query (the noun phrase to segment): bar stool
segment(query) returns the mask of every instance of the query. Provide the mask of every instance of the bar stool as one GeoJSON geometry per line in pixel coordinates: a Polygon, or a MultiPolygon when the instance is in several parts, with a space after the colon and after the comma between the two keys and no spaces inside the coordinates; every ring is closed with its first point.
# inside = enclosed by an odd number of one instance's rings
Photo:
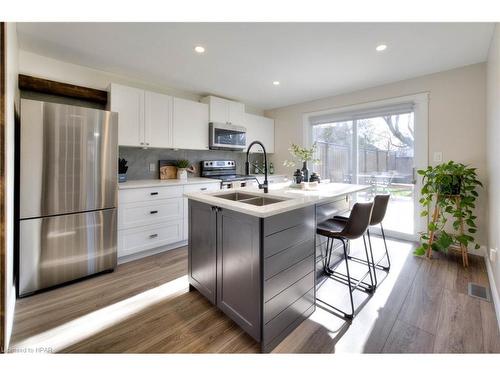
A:
{"type": "MultiPolygon", "coordinates": [[[[370,232],[368,227],[367,232],[368,239],[371,258],[371,264],[373,268],[375,284],[376,288],[378,284],[375,268],[388,272],[391,266],[390,259],[386,242],[385,234],[382,223],[386,213],[390,197],[390,194],[382,194],[380,195],[376,195],[373,202],[373,208],[370,222],[370,226],[380,225],[382,235],[385,249],[385,254],[378,261],[374,261],[370,232]],[[384,258],[387,258],[387,266],[381,265],[384,258]]],[[[368,263],[363,259],[348,255],[349,259],[359,263],[368,263]]],[[[335,216],[334,219],[343,220],[348,220],[348,217],[339,216],[335,216]]]]}
{"type": "Polygon", "coordinates": [[[368,257],[368,251],[365,238],[365,233],[369,225],[371,218],[373,206],[373,202],[367,203],[355,203],[347,220],[333,218],[325,221],[317,225],[317,234],[327,237],[327,242],[326,261],[324,266],[324,270],[328,277],[347,285],[349,288],[349,292],[351,308],[351,313],[348,313],[318,298],[317,300],[342,314],[347,319],[353,319],[355,312],[352,292],[356,289],[369,293],[374,292],[375,286],[371,270],[371,264],[368,257]],[[368,272],[358,279],[350,276],[348,252],[349,241],[358,238],[362,236],[367,260],[368,272]],[[346,268],[346,274],[341,273],[332,269],[330,263],[333,250],[333,244],[336,239],[341,241],[343,246],[343,251],[346,268]],[[370,278],[370,284],[363,281],[368,275],[370,278]]]}

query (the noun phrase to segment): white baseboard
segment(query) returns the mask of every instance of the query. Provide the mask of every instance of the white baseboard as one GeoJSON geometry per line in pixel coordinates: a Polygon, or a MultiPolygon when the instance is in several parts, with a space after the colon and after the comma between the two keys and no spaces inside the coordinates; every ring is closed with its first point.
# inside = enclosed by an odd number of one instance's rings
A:
{"type": "Polygon", "coordinates": [[[182,241],[169,245],[159,247],[139,252],[139,253],[129,255],[118,258],[118,264],[122,264],[128,262],[140,259],[149,256],[161,253],[170,250],[181,247],[185,246],[189,243],[186,241],[182,241]]]}
{"type": "Polygon", "coordinates": [[[9,347],[13,326],[15,313],[16,297],[16,288],[12,285],[9,295],[9,299],[7,302],[7,307],[5,313],[6,320],[5,335],[5,347],[4,349],[6,353],[9,347]]]}
{"type": "Polygon", "coordinates": [[[485,260],[490,287],[490,291],[492,298],[495,312],[499,328],[500,330],[500,297],[499,292],[497,289],[493,275],[493,271],[492,267],[490,263],[489,257],[485,256],[485,260]]]}
{"type": "Polygon", "coordinates": [[[487,258],[487,253],[486,246],[482,245],[479,249],[473,249],[475,248],[469,249],[467,251],[468,253],[474,255],[480,256],[486,258],[487,258]]]}

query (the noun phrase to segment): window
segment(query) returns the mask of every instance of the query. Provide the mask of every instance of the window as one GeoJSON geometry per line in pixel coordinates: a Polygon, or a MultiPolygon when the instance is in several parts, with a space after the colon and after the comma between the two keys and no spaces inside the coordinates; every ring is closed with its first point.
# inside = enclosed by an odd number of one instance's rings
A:
{"type": "Polygon", "coordinates": [[[323,178],[335,182],[370,185],[371,189],[358,195],[358,200],[368,200],[381,193],[391,193],[391,198],[385,221],[387,228],[394,232],[410,234],[414,232],[413,218],[414,212],[414,112],[411,103],[396,106],[380,108],[374,110],[322,115],[310,117],[311,139],[317,146],[316,157],[321,163],[311,167],[323,178]]]}

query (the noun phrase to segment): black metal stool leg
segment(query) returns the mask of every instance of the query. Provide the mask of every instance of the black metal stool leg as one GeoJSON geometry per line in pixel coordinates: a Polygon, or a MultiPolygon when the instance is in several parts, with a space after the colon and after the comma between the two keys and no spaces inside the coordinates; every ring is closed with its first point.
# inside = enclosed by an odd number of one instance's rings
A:
{"type": "MultiPolygon", "coordinates": [[[[334,306],[319,298],[316,298],[316,300],[336,311],[342,314],[345,319],[353,319],[355,310],[354,309],[353,292],[352,281],[350,275],[347,254],[347,246],[346,241],[348,240],[338,239],[342,241],[343,247],[344,257],[346,264],[347,276],[346,274],[347,280],[347,285],[349,289],[349,293],[351,309],[351,313],[350,314],[334,306]]],[[[333,238],[330,246],[333,247],[333,238]]]]}
{"type": "MultiPolygon", "coordinates": [[[[369,229],[368,228],[367,232],[369,248],[370,255],[371,261],[371,266],[373,271],[375,284],[374,282],[374,287],[375,289],[378,285],[377,276],[376,274],[375,263],[373,255],[373,251],[371,242],[371,238],[369,229]]],[[[368,262],[370,261],[367,258],[368,262]]]]}
{"type": "Polygon", "coordinates": [[[363,240],[366,258],[367,260],[368,271],[370,278],[370,285],[367,289],[370,291],[368,292],[373,292],[376,286],[372,274],[372,268],[369,260],[368,251],[368,247],[367,247],[365,235],[363,235],[363,240]]]}
{"type": "Polygon", "coordinates": [[[346,266],[346,270],[348,282],[349,291],[351,307],[351,314],[348,314],[344,313],[345,317],[351,320],[354,316],[354,312],[355,312],[354,308],[353,295],[353,291],[350,274],[347,253],[347,244],[350,242],[342,240],[343,246],[344,258],[346,266]]]}
{"type": "Polygon", "coordinates": [[[391,264],[390,259],[386,242],[385,234],[382,223],[380,223],[381,231],[385,248],[386,255],[387,259],[387,262],[388,266],[381,266],[384,270],[389,271],[391,266],[391,264]]]}

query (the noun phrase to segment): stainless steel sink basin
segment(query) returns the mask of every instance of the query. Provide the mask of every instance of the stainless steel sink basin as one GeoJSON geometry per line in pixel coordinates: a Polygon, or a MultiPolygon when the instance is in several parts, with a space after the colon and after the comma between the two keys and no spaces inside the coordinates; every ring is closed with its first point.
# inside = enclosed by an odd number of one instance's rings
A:
{"type": "Polygon", "coordinates": [[[272,204],[281,202],[287,200],[287,199],[276,198],[272,197],[266,197],[262,196],[238,192],[234,192],[226,194],[216,195],[216,197],[248,204],[258,206],[264,206],[272,204]]]}
{"type": "Polygon", "coordinates": [[[232,192],[232,193],[217,195],[216,196],[216,197],[229,200],[235,201],[239,201],[247,199],[250,199],[258,197],[258,196],[255,195],[238,192],[232,192]]]}

